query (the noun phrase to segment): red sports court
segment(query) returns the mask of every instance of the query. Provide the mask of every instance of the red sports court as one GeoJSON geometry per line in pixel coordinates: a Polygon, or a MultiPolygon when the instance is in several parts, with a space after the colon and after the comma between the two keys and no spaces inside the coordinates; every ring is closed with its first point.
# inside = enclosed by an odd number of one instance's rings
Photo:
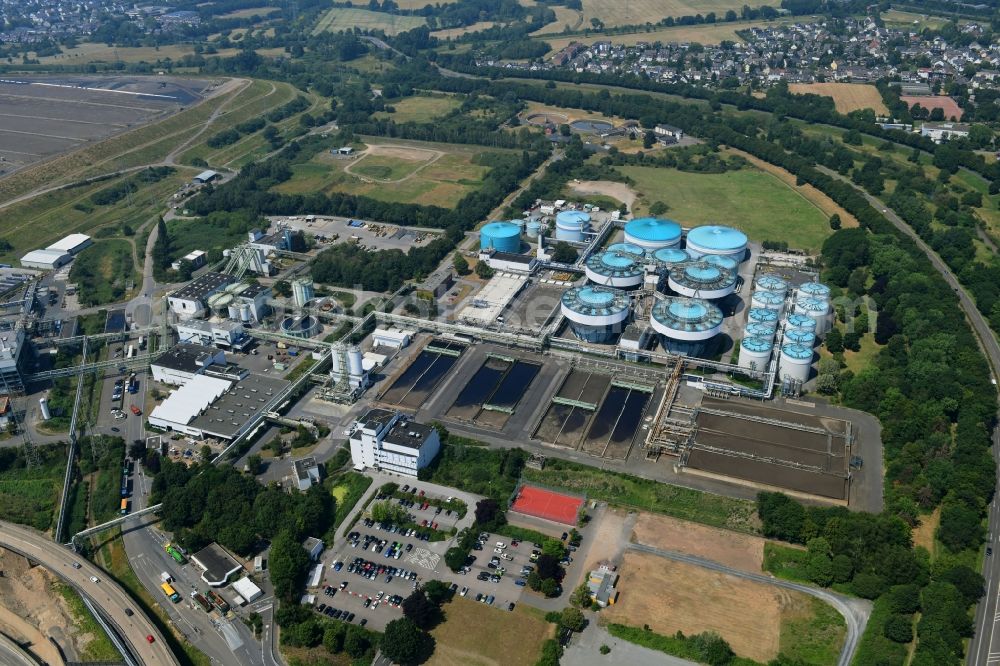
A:
{"type": "Polygon", "coordinates": [[[512,505],[511,510],[527,515],[570,525],[575,525],[580,509],[584,502],[583,498],[563,494],[531,486],[523,486],[512,505]]]}

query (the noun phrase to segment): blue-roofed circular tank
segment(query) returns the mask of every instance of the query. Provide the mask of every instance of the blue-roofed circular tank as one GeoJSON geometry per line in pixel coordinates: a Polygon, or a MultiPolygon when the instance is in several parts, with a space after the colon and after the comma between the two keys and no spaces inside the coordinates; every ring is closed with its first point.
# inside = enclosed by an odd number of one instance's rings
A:
{"type": "Polygon", "coordinates": [[[596,285],[587,285],[572,288],[563,293],[561,300],[561,312],[569,321],[571,329],[578,339],[588,342],[603,344],[611,342],[624,329],[630,314],[630,300],[628,294],[618,289],[596,285]]]}
{"type": "Polygon", "coordinates": [[[830,293],[830,288],[824,284],[816,282],[809,282],[802,285],[798,288],[798,291],[801,296],[808,296],[820,299],[829,299],[830,293]]]}
{"type": "Polygon", "coordinates": [[[680,248],[672,247],[670,248],[661,248],[653,252],[653,258],[658,262],[665,265],[670,268],[677,264],[681,264],[690,260],[688,253],[680,248]]]}
{"type": "Polygon", "coordinates": [[[767,291],[755,291],[750,302],[753,308],[765,308],[780,311],[784,304],[784,296],[778,293],[767,291]]]}
{"type": "Polygon", "coordinates": [[[644,275],[644,266],[640,258],[628,253],[610,249],[601,253],[592,255],[587,260],[585,266],[585,272],[588,279],[596,284],[625,289],[635,288],[643,283],[644,275]]]}
{"type": "Polygon", "coordinates": [[[668,278],[668,284],[671,290],[683,296],[702,298],[712,300],[722,298],[734,292],[736,284],[736,276],[733,272],[706,262],[697,261],[687,263],[670,271],[668,278]]]}
{"type": "Polygon", "coordinates": [[[716,225],[707,225],[692,229],[687,235],[686,248],[691,255],[696,258],[705,255],[720,255],[729,256],[738,261],[742,261],[745,257],[748,240],[744,233],[734,228],[716,225]]]}
{"type": "Polygon", "coordinates": [[[651,250],[667,247],[673,247],[679,245],[682,235],[681,225],[672,220],[648,217],[631,220],[625,226],[625,240],[651,250]]]}
{"type": "Polygon", "coordinates": [[[700,260],[715,266],[721,267],[736,273],[739,262],[731,256],[721,255],[704,255],[700,260]]]}
{"type": "Polygon", "coordinates": [[[779,315],[776,309],[757,307],[752,307],[748,313],[748,322],[777,322],[779,315]]]}
{"type": "Polygon", "coordinates": [[[607,251],[622,252],[639,256],[645,256],[645,249],[638,245],[626,242],[618,242],[612,244],[607,247],[607,251]]]}
{"type": "Polygon", "coordinates": [[[556,216],[556,231],[555,236],[557,240],[582,242],[585,237],[583,233],[589,229],[590,219],[590,215],[584,212],[571,210],[559,212],[556,216]]]}
{"type": "Polygon", "coordinates": [[[814,346],[816,337],[814,333],[808,330],[791,328],[786,330],[784,336],[785,341],[798,345],[812,348],[814,346]]]}
{"type": "Polygon", "coordinates": [[[529,220],[525,226],[526,236],[529,238],[534,239],[538,238],[541,228],[541,222],[537,220],[529,220]]]}
{"type": "Polygon", "coordinates": [[[721,330],[723,315],[722,310],[708,300],[677,297],[668,297],[657,301],[652,310],[651,327],[660,334],[663,347],[669,351],[693,356],[704,352],[708,344],[721,330]]]}
{"type": "Polygon", "coordinates": [[[813,356],[813,348],[791,343],[787,343],[782,346],[779,361],[779,374],[781,378],[804,382],[808,380],[813,356]]]}
{"type": "Polygon", "coordinates": [[[776,321],[760,322],[750,321],[745,328],[745,337],[752,337],[765,338],[769,339],[773,338],[776,332],[776,321]]]}
{"type": "Polygon", "coordinates": [[[753,337],[745,337],[741,342],[740,346],[738,364],[741,367],[758,370],[762,370],[766,368],[773,349],[773,343],[769,338],[753,337]]]}
{"type": "Polygon", "coordinates": [[[493,249],[502,252],[517,253],[520,248],[520,235],[521,229],[519,225],[511,222],[490,222],[482,227],[480,231],[480,246],[482,250],[493,249]]]}
{"type": "Polygon", "coordinates": [[[769,291],[783,294],[787,291],[788,285],[786,281],[777,276],[768,274],[763,274],[755,279],[755,289],[762,291],[769,291]]]}
{"type": "Polygon", "coordinates": [[[815,331],[817,327],[817,323],[815,319],[805,314],[791,313],[786,320],[786,327],[811,331],[815,331]]]}

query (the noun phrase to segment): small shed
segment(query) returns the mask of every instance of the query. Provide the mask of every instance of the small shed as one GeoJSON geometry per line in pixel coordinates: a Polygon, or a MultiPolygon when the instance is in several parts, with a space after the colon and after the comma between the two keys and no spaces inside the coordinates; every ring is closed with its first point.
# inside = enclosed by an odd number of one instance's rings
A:
{"type": "Polygon", "coordinates": [[[213,170],[205,170],[197,175],[192,179],[194,183],[203,184],[211,182],[220,177],[219,173],[213,170]]]}

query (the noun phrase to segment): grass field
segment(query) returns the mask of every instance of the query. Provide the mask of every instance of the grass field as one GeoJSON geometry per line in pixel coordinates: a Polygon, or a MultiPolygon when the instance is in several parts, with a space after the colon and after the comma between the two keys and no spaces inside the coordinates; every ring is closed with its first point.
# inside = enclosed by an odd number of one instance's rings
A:
{"type": "Polygon", "coordinates": [[[388,141],[365,139],[370,148],[355,160],[338,159],[327,151],[320,152],[308,162],[292,166],[294,177],[274,188],[281,193],[298,194],[341,192],[367,196],[386,202],[401,202],[453,207],[461,198],[481,185],[489,172],[489,167],[476,164],[476,156],[486,151],[479,147],[432,143],[388,141]],[[395,181],[390,188],[378,181],[395,181]]]}
{"type": "Polygon", "coordinates": [[[423,17],[413,16],[403,16],[354,8],[335,8],[331,9],[319,19],[313,31],[313,35],[328,32],[352,31],[355,27],[365,30],[381,30],[391,36],[425,25],[426,21],[423,17]]]}
{"type": "Polygon", "coordinates": [[[80,657],[80,662],[110,662],[117,661],[121,656],[105,632],[84,604],[79,594],[71,586],[61,583],[56,583],[56,588],[65,601],[76,623],[80,635],[90,634],[92,638],[87,642],[80,657]]]}
{"type": "Polygon", "coordinates": [[[894,9],[890,9],[879,14],[887,26],[898,27],[906,27],[917,31],[921,31],[926,28],[934,30],[941,28],[949,22],[947,18],[932,16],[911,12],[902,11],[894,9]]]}
{"type": "Polygon", "coordinates": [[[780,652],[793,660],[799,660],[806,664],[835,664],[846,635],[846,627],[844,619],[834,608],[814,597],[797,595],[792,602],[782,609],[780,636],[780,652]]]}
{"type": "Polygon", "coordinates": [[[256,15],[263,18],[280,11],[278,8],[274,7],[261,6],[236,10],[225,14],[221,14],[218,18],[224,19],[229,18],[250,18],[256,15]]]}
{"type": "Polygon", "coordinates": [[[560,33],[568,29],[571,31],[579,30],[582,25],[582,12],[564,7],[557,6],[552,8],[556,16],[556,20],[533,33],[533,35],[542,35],[560,33]]]}
{"type": "Polygon", "coordinates": [[[739,0],[630,0],[626,2],[609,2],[605,0],[582,0],[584,25],[589,26],[592,18],[596,18],[609,27],[624,25],[644,24],[648,22],[655,23],[669,16],[678,17],[715,12],[720,19],[729,9],[739,13],[744,4],[755,8],[767,3],[763,0],[750,0],[746,2],[739,0]]]}
{"type": "Polygon", "coordinates": [[[803,196],[774,176],[752,167],[721,174],[702,174],[650,167],[629,167],[619,167],[620,171],[635,181],[634,188],[639,195],[634,211],[636,215],[647,213],[651,201],[662,200],[671,207],[667,215],[687,225],[716,223],[734,226],[741,229],[753,240],[786,240],[791,247],[816,251],[831,233],[826,216],[803,196]]]}
{"type": "Polygon", "coordinates": [[[591,35],[553,38],[546,35],[545,41],[551,45],[553,53],[573,42],[590,45],[598,41],[610,41],[616,44],[634,45],[640,42],[696,42],[706,45],[714,45],[726,40],[737,42],[743,41],[735,32],[756,26],[777,25],[788,21],[778,20],[771,22],[739,22],[678,26],[618,35],[608,35],[597,33],[591,35]]]}
{"type": "Polygon", "coordinates": [[[448,96],[430,96],[418,95],[391,102],[390,106],[394,108],[394,113],[378,112],[372,115],[376,118],[390,118],[397,123],[412,122],[426,122],[444,115],[460,106],[461,102],[457,98],[448,96]]]}
{"type": "MultiPolygon", "coordinates": [[[[194,54],[194,46],[187,44],[165,45],[157,47],[116,47],[101,43],[84,42],[73,48],[64,48],[62,54],[40,57],[39,61],[43,64],[78,65],[93,62],[122,62],[131,63],[146,62],[153,63],[159,60],[177,60],[185,56],[194,54]]],[[[216,55],[222,57],[230,57],[239,52],[236,48],[220,49],[216,55]]]]}
{"type": "Polygon", "coordinates": [[[128,241],[115,239],[100,240],[84,250],[74,260],[70,273],[70,280],[78,285],[78,293],[81,304],[88,306],[99,305],[123,300],[128,296],[127,291],[128,283],[137,284],[137,275],[134,266],[132,245],[128,241]]]}
{"type": "Polygon", "coordinates": [[[498,598],[493,607],[465,598],[457,597],[443,607],[447,619],[430,632],[436,641],[435,652],[428,662],[428,666],[493,666],[497,664],[533,664],[540,658],[542,643],[553,635],[554,625],[545,622],[538,611],[527,609],[523,604],[516,607],[513,612],[508,612],[505,607],[508,600],[498,598]]]}
{"type": "Polygon", "coordinates": [[[789,91],[795,94],[815,94],[833,98],[836,110],[845,114],[855,110],[870,108],[877,114],[889,114],[888,109],[885,105],[878,90],[874,85],[845,83],[813,83],[811,84],[789,84],[789,91]]]}
{"type": "Polygon", "coordinates": [[[434,31],[430,34],[439,39],[445,40],[459,37],[463,35],[488,29],[497,25],[495,21],[480,21],[470,25],[457,28],[444,29],[434,31]]]}

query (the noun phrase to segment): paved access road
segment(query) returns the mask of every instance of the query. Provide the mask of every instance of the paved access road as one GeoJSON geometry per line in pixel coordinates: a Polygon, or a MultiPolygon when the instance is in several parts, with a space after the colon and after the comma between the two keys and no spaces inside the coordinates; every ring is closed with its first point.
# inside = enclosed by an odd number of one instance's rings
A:
{"type": "Polygon", "coordinates": [[[845,642],[838,659],[837,666],[850,666],[859,640],[867,623],[871,609],[871,603],[863,600],[848,597],[819,588],[732,568],[704,558],[639,544],[629,544],[626,549],[651,554],[684,563],[689,564],[763,584],[776,586],[801,592],[817,598],[833,606],[845,619],[847,630],[845,642]]]}
{"type": "Polygon", "coordinates": [[[99,607],[106,618],[117,627],[122,638],[128,643],[133,654],[142,664],[175,665],[179,663],[167,645],[162,635],[152,622],[117,583],[107,578],[106,573],[83,558],[77,558],[72,551],[48,539],[45,535],[25,527],[0,520],[0,546],[27,556],[64,580],[99,607]],[[76,570],[72,565],[76,561],[82,566],[76,570]],[[99,578],[98,584],[91,581],[92,576],[99,578]],[[129,617],[124,610],[129,608],[133,614],[129,617]],[[155,638],[151,644],[147,640],[147,635],[155,638]]]}
{"type": "MultiPolygon", "coordinates": [[[[1000,381],[1000,347],[994,334],[972,299],[946,264],[896,213],[875,197],[855,186],[858,191],[898,229],[913,240],[957,295],[960,306],[978,338],[980,346],[988,360],[994,382],[1000,381]]],[[[986,582],[986,593],[977,606],[975,616],[975,633],[969,644],[966,661],[971,666],[1000,663],[1000,634],[996,630],[1000,620],[1000,557],[988,557],[984,565],[983,575],[986,582]]],[[[988,513],[988,529],[991,536],[989,545],[996,543],[995,538],[1000,532],[1000,505],[995,494],[988,513]]],[[[992,439],[994,460],[1000,447],[1000,433],[995,428],[992,439]]],[[[816,167],[821,171],[846,182],[851,182],[825,167],[816,167]]]]}

